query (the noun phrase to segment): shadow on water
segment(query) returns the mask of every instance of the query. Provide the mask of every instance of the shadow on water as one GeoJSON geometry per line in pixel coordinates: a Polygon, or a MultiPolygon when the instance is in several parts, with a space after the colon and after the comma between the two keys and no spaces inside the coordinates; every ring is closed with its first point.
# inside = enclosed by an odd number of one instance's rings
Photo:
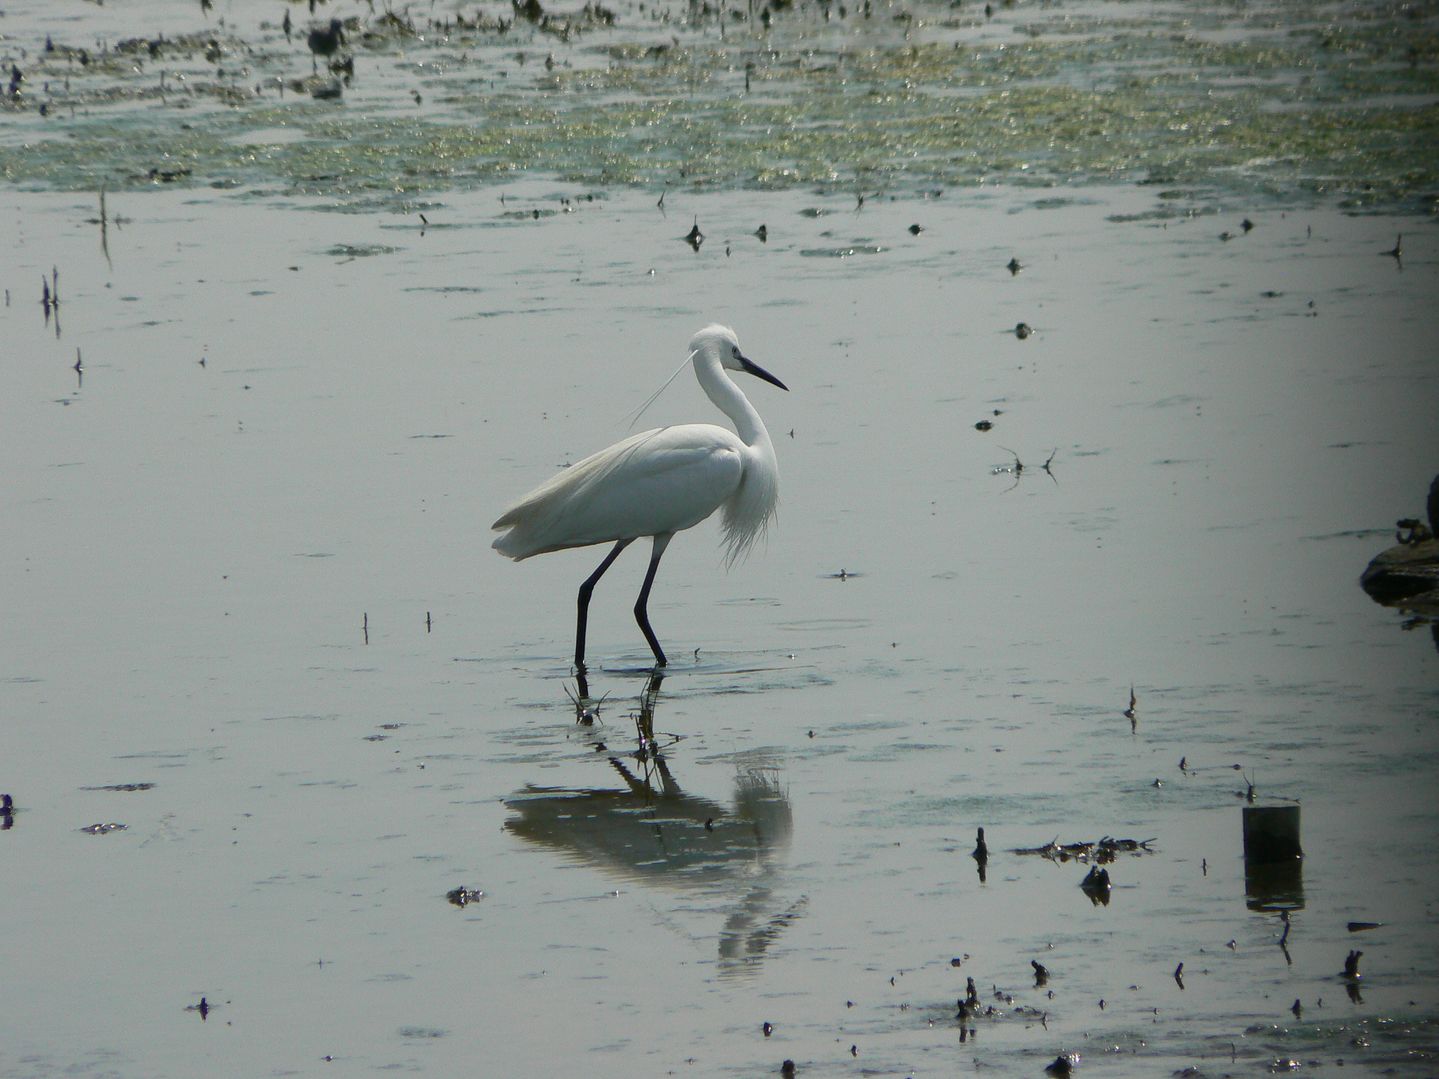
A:
{"type": "MultiPolygon", "coordinates": [[[[773,941],[802,914],[805,898],[786,899],[779,885],[792,834],[792,810],[775,764],[744,764],[736,772],[731,805],[685,792],[675,777],[667,752],[679,739],[654,732],[655,714],[663,673],[651,673],[632,716],[635,725],[634,748],[619,752],[599,743],[612,786],[544,787],[531,784],[514,793],[505,803],[512,814],[504,829],[523,840],[638,885],[722,899],[725,914],[717,941],[721,973],[732,975],[756,971],[773,941]]],[[[578,723],[593,724],[598,710],[582,677],[579,696],[573,697],[578,723]]]]}

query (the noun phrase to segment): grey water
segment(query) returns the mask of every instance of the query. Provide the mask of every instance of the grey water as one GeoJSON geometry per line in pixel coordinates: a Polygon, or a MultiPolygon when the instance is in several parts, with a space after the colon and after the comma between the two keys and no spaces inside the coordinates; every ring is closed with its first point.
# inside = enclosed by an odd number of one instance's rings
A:
{"type": "MultiPolygon", "coordinates": [[[[1092,4],[883,8],[775,11],[769,50],[748,17],[617,7],[614,26],[560,34],[472,4],[425,17],[485,16],[457,45],[420,30],[399,42],[364,5],[329,6],[356,23],[356,81],[337,105],[263,80],[312,77],[308,50],[241,4],[13,6],[0,23],[6,58],[37,75],[0,122],[5,307],[0,308],[0,786],[16,803],[0,834],[6,917],[0,1074],[157,1076],[390,1071],[627,1075],[876,1074],[1039,1073],[1061,1053],[1105,1074],[1427,1073],[1437,1046],[1433,834],[1439,651],[1425,615],[1375,605],[1356,582],[1439,473],[1434,244],[1422,140],[1385,136],[1432,122],[1432,11],[1379,9],[1092,4]],[[672,666],[647,700],[648,650],[629,613],[646,561],[629,551],[599,586],[590,613],[592,724],[575,722],[574,597],[599,548],[510,564],[489,551],[489,523],[512,497],[611,440],[680,361],[690,333],[712,319],[734,325],[747,352],[791,387],[744,386],[776,439],[781,511],[764,547],[729,572],[708,522],[670,545],[649,609],[672,666]],[[1350,58],[1343,85],[1314,96],[1313,115],[1362,114],[1363,153],[1300,146],[1284,166],[1154,135],[1134,144],[1183,162],[1183,175],[1097,166],[1107,139],[1071,139],[1039,168],[972,172],[944,123],[921,154],[892,142],[946,94],[972,93],[1033,161],[1056,114],[1103,120],[1095,63],[1143,62],[1145,109],[1176,55],[1202,51],[1215,87],[1257,79],[1256,56],[1313,89],[1336,48],[1350,58]],[[187,54],[186,83],[262,87],[244,98],[183,100],[113,60],[123,37],[220,31],[250,68],[187,54]],[[1240,818],[1252,790],[1257,805],[1300,805],[1305,859],[1274,888],[1245,870],[1240,818]],[[791,135],[731,127],[749,53],[751,86],[776,110],[813,108],[815,167],[762,170],[791,135]],[[1107,904],[1079,888],[1089,866],[1015,851],[1109,837],[1152,841],[1112,862],[1107,904]],[[510,166],[437,170],[445,139],[463,136],[544,148],[510,166]],[[881,75],[858,66],[915,69],[888,134],[863,124],[881,75]],[[1338,159],[1370,165],[1375,182],[1314,183],[1338,159]],[[640,111],[689,154],[639,144],[640,111]],[[954,48],[996,72],[966,91],[954,48]],[[649,718],[663,761],[638,751],[635,716],[649,718]],[[989,1014],[956,1021],[969,976],[989,1014]],[[45,33],[92,61],[42,55],[45,33]],[[1024,104],[999,123],[1006,83],[1024,104]],[[1363,978],[1339,976],[1354,949],[1363,978]]],[[[716,418],[685,374],[646,412],[646,423],[716,418]]],[[[1241,96],[1247,125],[1297,108],[1262,90],[1241,96]]]]}

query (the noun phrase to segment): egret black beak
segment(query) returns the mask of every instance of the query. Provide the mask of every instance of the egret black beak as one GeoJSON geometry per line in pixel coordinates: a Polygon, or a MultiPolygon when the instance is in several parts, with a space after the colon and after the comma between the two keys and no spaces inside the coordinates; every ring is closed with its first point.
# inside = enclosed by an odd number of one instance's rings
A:
{"type": "Polygon", "coordinates": [[[741,354],[739,358],[743,370],[748,373],[774,385],[783,390],[788,391],[788,387],[780,380],[741,354]]]}

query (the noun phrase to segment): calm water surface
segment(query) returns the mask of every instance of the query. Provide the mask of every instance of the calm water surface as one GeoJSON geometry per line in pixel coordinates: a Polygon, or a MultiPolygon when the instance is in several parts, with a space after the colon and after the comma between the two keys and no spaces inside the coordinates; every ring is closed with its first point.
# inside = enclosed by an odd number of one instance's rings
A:
{"type": "MultiPolygon", "coordinates": [[[[970,5],[939,11],[782,12],[769,50],[742,23],[621,9],[613,30],[467,30],[455,43],[370,43],[339,106],[290,92],[174,105],[119,69],[71,76],[76,115],[26,102],[0,125],[6,304],[0,311],[0,581],[0,786],[18,806],[0,840],[7,894],[0,1074],[153,1076],[421,1072],[763,1075],[793,1058],[804,1075],[1037,1074],[1061,1052],[1104,1074],[1424,1074],[1434,1069],[1439,993],[1432,859],[1439,657],[1430,624],[1370,602],[1356,579],[1439,472],[1434,243],[1417,140],[1382,133],[1429,121],[1433,13],[1338,7],[1295,22],[1285,4],[1200,15],[1183,5],[1018,5],[989,19],[970,5]],[[689,333],[711,318],[734,324],[748,352],[792,388],[745,385],[778,444],[784,501],[766,547],[726,574],[712,524],[678,538],[663,564],[650,612],[674,663],[650,704],[667,774],[633,755],[648,653],[628,614],[645,559],[629,553],[597,590],[590,631],[599,723],[579,726],[570,699],[574,591],[601,552],[567,552],[513,566],[488,551],[488,524],[509,499],[609,440],[679,362],[689,333]],[[1184,138],[1136,137],[1137,151],[1191,161],[1163,184],[1095,161],[1111,140],[1064,137],[1041,179],[1007,166],[981,184],[949,133],[914,155],[857,133],[871,88],[894,77],[895,139],[946,94],[1095,95],[1079,72],[1145,64],[1182,39],[1241,84],[1328,86],[1335,69],[1301,59],[1327,17],[1354,79],[1314,108],[1357,112],[1376,184],[1315,185],[1339,144],[1254,170],[1185,158],[1184,138]],[[507,172],[469,162],[450,175],[403,138],[379,161],[411,78],[433,142],[552,124],[507,172]],[[1303,870],[1267,892],[1246,878],[1239,817],[1250,782],[1262,804],[1302,804],[1303,870]],[[812,114],[814,172],[772,140],[730,130],[749,52],[752,97],[812,114]],[[1012,851],[1108,836],[1152,841],[1153,853],[1119,856],[1107,906],[1079,890],[1087,867],[1012,851]],[[968,89],[930,75],[956,43],[995,64],[1012,48],[1038,67],[968,89]],[[613,146],[621,109],[655,108],[656,145],[613,146]],[[834,147],[850,142],[875,167],[863,207],[834,147]],[[968,976],[995,1011],[963,1031],[953,1016],[968,976]],[[167,184],[133,180],[178,143],[190,172],[167,184]],[[716,152],[666,160],[687,129],[713,136],[716,152]],[[59,328],[38,301],[50,273],[59,274],[59,328]],[[991,850],[983,880],[969,854],[981,826],[991,850]],[[1364,951],[1357,987],[1338,976],[1351,949],[1364,951]],[[708,238],[698,252],[679,241],[696,218],[708,238]],[[461,909],[445,896],[462,885],[485,895],[461,909]],[[858,85],[830,69],[874,64],[858,85]],[[96,180],[108,184],[103,251],[96,180]]],[[[153,25],[131,30],[118,7],[10,8],[0,29],[27,71],[44,45],[216,28],[188,5],[151,3],[153,25]]],[[[307,51],[239,6],[216,5],[250,65],[234,85],[310,75],[307,51]]],[[[646,413],[655,423],[710,418],[712,408],[685,374],[646,413]]],[[[1027,103],[1011,117],[1027,159],[1045,125],[1027,103]]],[[[1136,101],[1185,83],[1152,75],[1136,101]]]]}

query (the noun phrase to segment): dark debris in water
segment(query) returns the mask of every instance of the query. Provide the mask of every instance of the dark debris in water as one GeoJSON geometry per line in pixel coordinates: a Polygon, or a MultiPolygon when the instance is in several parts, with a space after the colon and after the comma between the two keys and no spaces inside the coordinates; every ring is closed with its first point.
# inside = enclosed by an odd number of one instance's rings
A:
{"type": "Polygon", "coordinates": [[[482,890],[461,886],[446,893],[446,899],[452,904],[458,907],[463,908],[471,903],[476,902],[484,898],[485,894],[482,890]]]}
{"type": "Polygon", "coordinates": [[[1093,901],[1097,904],[1107,905],[1112,887],[1108,869],[1092,864],[1089,871],[1079,885],[1080,889],[1093,901]]]}
{"type": "Polygon", "coordinates": [[[1156,839],[1152,838],[1144,840],[1118,839],[1106,836],[1097,841],[1083,841],[1060,845],[1057,838],[1039,847],[1011,849],[1011,853],[1041,856],[1057,862],[1075,861],[1100,865],[1111,863],[1122,853],[1138,856],[1156,852],[1152,846],[1156,839]]]}
{"type": "Polygon", "coordinates": [[[209,1014],[221,1006],[209,1002],[206,996],[202,996],[198,1003],[193,1004],[186,1006],[185,1011],[196,1013],[200,1016],[202,1022],[207,1020],[209,1014]]]}
{"type": "Polygon", "coordinates": [[[449,1032],[443,1029],[412,1026],[400,1027],[398,1032],[400,1037],[407,1039],[438,1039],[447,1036],[449,1032]]]}
{"type": "MultiPolygon", "coordinates": [[[[1361,587],[1378,603],[1403,608],[1422,616],[1439,617],[1439,474],[1431,482],[1426,501],[1427,523],[1417,517],[1400,518],[1395,523],[1394,545],[1375,556],[1360,576],[1361,587]]],[[[1439,642],[1439,629],[1435,639],[1439,642]]]]}
{"type": "Polygon", "coordinates": [[[128,826],[121,823],[111,822],[106,823],[97,823],[86,826],[79,829],[81,832],[93,835],[103,835],[118,831],[125,830],[128,826]]]}
{"type": "Polygon", "coordinates": [[[345,244],[341,243],[333,246],[324,253],[329,256],[347,259],[355,259],[396,253],[397,248],[391,246],[376,244],[345,244]]]}

